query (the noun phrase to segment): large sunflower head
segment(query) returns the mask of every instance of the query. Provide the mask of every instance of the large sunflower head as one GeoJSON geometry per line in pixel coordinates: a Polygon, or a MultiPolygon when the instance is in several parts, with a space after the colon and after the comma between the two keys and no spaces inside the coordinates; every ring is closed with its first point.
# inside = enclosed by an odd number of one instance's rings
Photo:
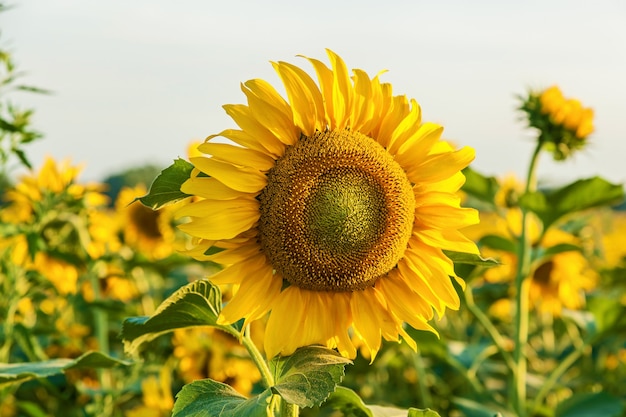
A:
{"type": "Polygon", "coordinates": [[[272,63],[286,90],[286,100],[268,83],[257,78],[241,84],[248,104],[223,106],[239,127],[210,136],[198,149],[205,155],[189,158],[195,168],[180,190],[197,198],[187,200],[176,216],[190,219],[179,227],[196,239],[189,253],[199,259],[221,263],[225,268],[210,279],[217,284],[237,284],[238,290],[219,316],[219,323],[248,322],[264,317],[271,309],[265,336],[265,350],[268,356],[289,355],[299,346],[323,344],[349,357],[356,356],[355,341],[375,356],[383,339],[398,341],[401,335],[412,346],[416,345],[403,328],[403,321],[418,329],[433,330],[426,322],[447,308],[459,308],[459,299],[450,278],[455,276],[452,262],[442,250],[478,253],[475,245],[458,230],[478,221],[477,211],[461,207],[457,193],[465,178],[460,171],[472,161],[475,152],[468,147],[457,150],[441,139],[442,126],[422,122],[418,102],[403,95],[392,95],[392,86],[355,68],[351,76],[343,60],[329,50],[330,67],[315,59],[307,58],[315,70],[317,82],[300,67],[284,62],[272,63]],[[224,144],[213,140],[217,135],[231,141],[224,144]]]}

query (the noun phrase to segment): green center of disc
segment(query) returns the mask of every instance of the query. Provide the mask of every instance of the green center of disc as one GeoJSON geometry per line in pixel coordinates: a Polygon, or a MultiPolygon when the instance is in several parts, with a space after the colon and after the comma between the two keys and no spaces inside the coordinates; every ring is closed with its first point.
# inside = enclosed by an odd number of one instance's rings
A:
{"type": "Polygon", "coordinates": [[[267,174],[268,184],[258,197],[260,214],[258,229],[258,239],[261,247],[275,271],[290,283],[304,289],[319,291],[353,291],[367,288],[395,267],[404,254],[413,229],[415,214],[415,197],[405,172],[387,151],[373,139],[359,133],[346,130],[318,132],[311,137],[303,137],[294,145],[288,148],[267,174]]]}
{"type": "Polygon", "coordinates": [[[383,189],[374,179],[357,170],[353,172],[343,170],[330,170],[320,177],[316,186],[312,191],[306,206],[305,215],[312,244],[316,245],[321,249],[336,254],[346,254],[356,251],[368,250],[372,242],[376,241],[384,230],[386,209],[383,189]]]}

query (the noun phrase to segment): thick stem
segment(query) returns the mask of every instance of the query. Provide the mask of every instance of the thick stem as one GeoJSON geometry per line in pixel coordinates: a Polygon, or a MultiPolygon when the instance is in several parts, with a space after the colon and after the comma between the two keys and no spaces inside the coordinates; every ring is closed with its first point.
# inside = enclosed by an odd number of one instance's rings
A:
{"type": "MultiPolygon", "coordinates": [[[[518,262],[515,281],[516,297],[514,352],[513,353],[514,368],[511,377],[511,405],[519,417],[525,417],[527,413],[526,404],[526,390],[527,362],[526,351],[528,339],[529,311],[529,283],[527,279],[530,273],[531,263],[531,243],[528,236],[528,211],[522,206],[522,225],[518,245],[518,262]]],[[[543,143],[539,141],[531,158],[525,185],[525,194],[536,190],[536,165],[543,143]]]]}

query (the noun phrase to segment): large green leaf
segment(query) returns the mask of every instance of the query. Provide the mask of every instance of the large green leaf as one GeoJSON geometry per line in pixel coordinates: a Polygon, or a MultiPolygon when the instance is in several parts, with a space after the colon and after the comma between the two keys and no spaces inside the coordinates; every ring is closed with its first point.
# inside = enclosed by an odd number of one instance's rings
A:
{"type": "Polygon", "coordinates": [[[268,410],[270,399],[272,395],[269,389],[252,398],[248,399],[237,392],[228,385],[209,379],[195,381],[185,386],[177,395],[172,417],[265,417],[269,415],[268,410]]]}
{"type": "Polygon", "coordinates": [[[619,399],[605,392],[598,392],[596,393],[588,393],[576,394],[564,401],[558,404],[555,414],[556,417],[584,417],[591,416],[614,417],[622,416],[624,409],[624,403],[619,399]]]}
{"type": "Polygon", "coordinates": [[[32,362],[8,364],[0,364],[0,385],[10,383],[22,382],[31,379],[48,377],[59,374],[72,369],[84,369],[109,368],[120,365],[128,365],[131,363],[121,360],[115,359],[100,352],[89,351],[77,358],[73,359],[60,358],[37,362],[32,362]]]}
{"type": "Polygon", "coordinates": [[[523,195],[520,199],[520,205],[533,212],[542,220],[545,229],[565,215],[587,209],[597,207],[618,203],[624,199],[624,190],[622,185],[618,185],[612,184],[599,177],[579,180],[562,188],[549,191],[539,191],[523,195]]]}
{"type": "Polygon", "coordinates": [[[124,320],[121,333],[121,337],[124,343],[125,351],[130,354],[135,353],[141,344],[150,341],[163,334],[181,328],[206,325],[214,326],[221,309],[221,293],[218,287],[207,280],[197,280],[181,288],[169,297],[160,305],[152,316],[131,317],[124,320]]]}
{"type": "Polygon", "coordinates": [[[274,375],[275,384],[271,390],[278,394],[289,403],[304,407],[311,407],[321,404],[334,390],[344,375],[344,366],[352,361],[343,357],[333,350],[319,346],[308,346],[297,349],[291,356],[274,358],[270,363],[270,368],[274,375]]]}
{"type": "Polygon", "coordinates": [[[177,158],[172,165],[162,171],[153,182],[147,195],[137,198],[140,202],[149,207],[156,210],[166,205],[183,199],[190,196],[180,190],[182,184],[189,178],[194,167],[192,164],[182,159],[177,158]]]}
{"type": "Polygon", "coordinates": [[[394,407],[386,407],[374,405],[368,405],[364,403],[357,393],[350,389],[345,387],[338,386],[335,392],[333,392],[327,401],[323,404],[322,408],[329,408],[333,410],[340,411],[344,416],[367,417],[394,417],[398,416],[409,417],[440,417],[438,413],[430,409],[421,409],[411,408],[407,410],[394,407]]]}
{"type": "Polygon", "coordinates": [[[463,191],[481,201],[494,205],[495,196],[498,191],[499,187],[497,179],[493,177],[486,177],[469,167],[468,167],[463,170],[466,180],[462,188],[463,191]]]}

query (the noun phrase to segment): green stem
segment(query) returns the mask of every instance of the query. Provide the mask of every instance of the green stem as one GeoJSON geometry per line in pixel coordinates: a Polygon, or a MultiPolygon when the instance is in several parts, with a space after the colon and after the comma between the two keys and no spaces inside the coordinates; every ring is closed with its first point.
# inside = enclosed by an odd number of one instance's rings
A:
{"type": "Polygon", "coordinates": [[[491,321],[474,302],[472,290],[469,284],[464,292],[466,304],[468,309],[476,318],[485,329],[492,339],[507,365],[512,372],[515,366],[511,353],[506,350],[505,340],[491,321]]]}
{"type": "MultiPolygon", "coordinates": [[[[511,376],[511,404],[518,417],[526,417],[526,390],[527,362],[526,351],[528,339],[529,311],[529,283],[527,279],[530,273],[531,261],[530,253],[531,245],[527,233],[528,211],[522,206],[522,222],[518,248],[518,262],[515,281],[516,295],[515,327],[514,350],[513,355],[514,367],[511,376]]],[[[536,166],[543,142],[539,140],[530,161],[525,187],[525,194],[536,190],[536,166]]]]}
{"type": "Polygon", "coordinates": [[[237,334],[236,337],[240,337],[241,342],[250,354],[251,358],[259,370],[264,384],[268,389],[274,385],[274,378],[265,359],[257,347],[252,340],[250,334],[250,328],[248,324],[245,329],[242,337],[241,334],[237,334]]]}
{"type": "MultiPolygon", "coordinates": [[[[96,371],[103,394],[97,398],[101,408],[100,411],[101,415],[106,416],[112,415],[113,411],[113,398],[110,391],[113,387],[113,376],[110,369],[99,369],[96,371]]],[[[108,355],[110,354],[108,318],[107,312],[98,305],[93,310],[95,336],[98,344],[98,349],[102,352],[108,355]]],[[[98,271],[99,263],[98,262],[87,272],[90,285],[92,289],[95,303],[100,301],[102,297],[100,289],[100,281],[98,271]]]]}
{"type": "Polygon", "coordinates": [[[418,349],[413,355],[415,368],[418,375],[418,384],[420,395],[422,399],[422,408],[431,408],[433,403],[431,395],[427,385],[427,374],[422,355],[418,349]]]}
{"type": "Polygon", "coordinates": [[[288,403],[283,399],[282,398],[281,405],[280,417],[298,417],[299,413],[299,408],[297,405],[288,403]]]}
{"type": "Polygon", "coordinates": [[[535,398],[533,403],[532,410],[537,410],[547,395],[554,386],[558,380],[569,368],[573,363],[581,357],[587,347],[587,343],[581,343],[556,367],[544,383],[535,398]]]}

